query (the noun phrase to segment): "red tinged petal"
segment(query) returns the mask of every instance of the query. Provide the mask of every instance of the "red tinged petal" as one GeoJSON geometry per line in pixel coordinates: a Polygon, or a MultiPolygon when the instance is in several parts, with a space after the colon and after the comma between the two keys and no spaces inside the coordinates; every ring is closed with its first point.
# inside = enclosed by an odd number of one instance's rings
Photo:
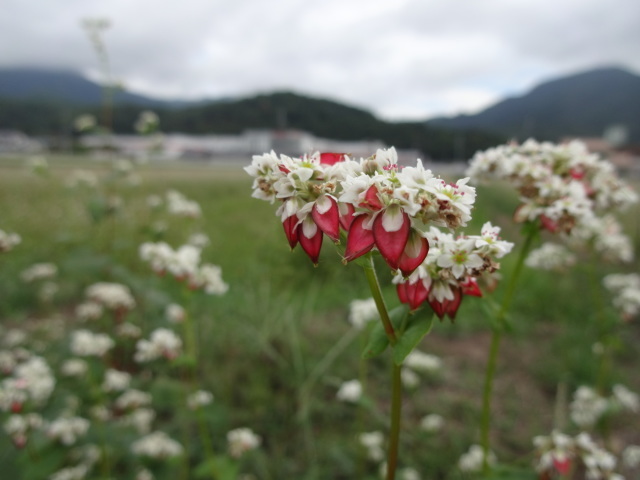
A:
{"type": "Polygon", "coordinates": [[[358,205],[364,208],[368,208],[374,211],[382,210],[383,206],[379,198],[377,187],[373,184],[365,193],[364,201],[358,205]]]}
{"type": "Polygon", "coordinates": [[[313,207],[311,215],[313,220],[320,229],[335,242],[338,242],[340,237],[340,231],[339,212],[337,203],[335,199],[326,195],[322,201],[324,203],[319,206],[317,201],[313,207]],[[325,202],[330,202],[330,207],[322,213],[319,213],[326,207],[325,202]]]}
{"type": "Polygon", "coordinates": [[[373,232],[376,246],[390,267],[394,270],[398,268],[400,258],[404,251],[408,241],[410,229],[410,220],[407,214],[399,207],[394,208],[393,206],[387,208],[384,212],[378,215],[374,221],[373,226],[373,232]],[[394,231],[389,231],[384,227],[389,223],[400,223],[399,228],[394,231]],[[397,216],[402,216],[399,220],[392,222],[389,221],[391,216],[397,216]]]}
{"type": "Polygon", "coordinates": [[[415,310],[419,308],[427,299],[429,294],[429,290],[425,287],[423,281],[419,280],[412,287],[410,297],[410,302],[409,302],[411,310],[415,310]]]}
{"type": "Polygon", "coordinates": [[[348,262],[353,260],[367,253],[373,248],[375,241],[372,230],[365,229],[363,225],[365,221],[369,220],[369,215],[358,215],[353,219],[348,232],[347,242],[344,260],[348,262]]]}
{"type": "Polygon", "coordinates": [[[338,203],[339,213],[339,220],[340,224],[345,231],[348,231],[354,219],[355,208],[352,204],[344,203],[338,203]]]}
{"type": "Polygon", "coordinates": [[[290,170],[288,168],[281,164],[279,164],[278,167],[279,170],[286,175],[286,174],[290,173],[290,170]]]}
{"type": "Polygon", "coordinates": [[[401,303],[409,304],[409,299],[407,291],[407,284],[405,283],[399,283],[396,288],[398,297],[401,303]]]}
{"type": "MultiPolygon", "coordinates": [[[[297,230],[299,243],[315,265],[317,265],[323,239],[323,231],[319,228],[315,227],[315,233],[310,238],[305,235],[304,230],[304,222],[298,226],[297,230]]],[[[304,221],[313,221],[308,218],[304,221]]]]}
{"type": "Polygon", "coordinates": [[[482,291],[481,291],[475,278],[469,276],[465,281],[465,282],[461,284],[462,292],[464,295],[468,295],[472,296],[481,297],[483,296],[482,291]]]}
{"type": "Polygon", "coordinates": [[[553,464],[555,468],[560,474],[564,476],[568,474],[570,472],[571,466],[571,462],[569,458],[565,457],[563,458],[553,458],[553,464]]]}
{"type": "Polygon", "coordinates": [[[441,320],[443,319],[446,311],[446,308],[444,303],[448,301],[446,300],[440,302],[435,299],[431,299],[430,301],[429,299],[429,304],[433,310],[434,312],[439,318],[441,320]]]}
{"type": "Polygon", "coordinates": [[[420,235],[417,231],[411,229],[405,248],[398,261],[398,267],[404,276],[408,276],[416,270],[422,263],[428,254],[429,248],[428,240],[420,235]]]}
{"type": "Polygon", "coordinates": [[[292,215],[283,221],[283,225],[286,237],[287,237],[291,249],[295,248],[298,242],[298,232],[297,228],[298,218],[296,215],[292,215]]]}
{"type": "Polygon", "coordinates": [[[347,155],[343,153],[335,153],[325,152],[320,154],[320,163],[324,165],[333,165],[342,161],[344,161],[347,155]]]}
{"type": "Polygon", "coordinates": [[[559,227],[558,223],[553,220],[545,215],[541,215],[540,219],[542,227],[552,233],[557,233],[559,229],[559,227]]]}
{"type": "Polygon", "coordinates": [[[454,299],[446,301],[445,309],[446,307],[446,313],[452,321],[455,321],[455,317],[461,303],[463,296],[461,290],[457,288],[453,290],[454,295],[454,299]]]}

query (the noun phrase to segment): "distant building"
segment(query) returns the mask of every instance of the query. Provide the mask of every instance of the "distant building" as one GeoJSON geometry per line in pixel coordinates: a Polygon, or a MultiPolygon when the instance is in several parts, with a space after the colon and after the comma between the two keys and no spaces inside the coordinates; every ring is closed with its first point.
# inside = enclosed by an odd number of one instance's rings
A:
{"type": "Polygon", "coordinates": [[[19,131],[13,130],[0,130],[0,153],[25,153],[30,154],[35,153],[39,153],[45,150],[44,144],[38,140],[34,139],[19,131]]]}

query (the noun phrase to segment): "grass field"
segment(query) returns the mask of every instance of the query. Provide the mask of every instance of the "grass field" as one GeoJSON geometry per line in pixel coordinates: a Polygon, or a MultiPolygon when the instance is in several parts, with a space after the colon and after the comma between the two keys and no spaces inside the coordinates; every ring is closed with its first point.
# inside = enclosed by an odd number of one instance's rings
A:
{"type": "MultiPolygon", "coordinates": [[[[314,267],[299,247],[291,253],[272,205],[250,198],[251,179],[237,166],[177,165],[138,165],[139,185],[132,186],[118,177],[92,188],[69,188],[65,184],[78,167],[106,176],[107,166],[82,158],[50,158],[48,175],[34,175],[20,159],[0,159],[0,230],[19,233],[23,242],[10,252],[0,255],[0,323],[5,330],[22,329],[29,333],[24,346],[47,358],[54,369],[69,355],[67,332],[86,327],[73,314],[87,286],[97,282],[117,282],[130,287],[138,305],[127,317],[145,333],[166,323],[163,308],[173,301],[187,306],[196,325],[198,357],[196,375],[201,385],[216,397],[205,418],[215,452],[226,451],[226,432],[239,426],[248,426],[263,439],[260,448],[242,458],[241,471],[261,479],[379,479],[379,464],[368,460],[356,437],[361,433],[387,429],[389,386],[388,353],[366,362],[359,359],[367,332],[354,332],[347,320],[351,300],[371,297],[362,270],[357,264],[342,265],[333,245],[325,240],[319,266],[314,267]],[[162,240],[177,248],[194,232],[206,233],[211,242],[203,251],[203,259],[219,266],[230,291],[221,297],[188,292],[170,278],[159,278],[137,254],[142,242],[162,240]],[[202,216],[196,219],[172,217],[147,205],[148,195],[163,196],[172,188],[201,204],[202,216]],[[57,264],[57,292],[51,301],[39,298],[37,287],[20,281],[20,272],[39,261],[57,264]],[[365,386],[365,397],[358,406],[335,400],[341,382],[359,377],[365,386]],[[105,214],[103,199],[117,195],[123,206],[113,215],[105,214]]],[[[581,385],[596,386],[600,362],[592,347],[599,339],[597,290],[610,320],[616,317],[599,282],[605,273],[638,271],[638,262],[620,267],[593,262],[586,257],[571,271],[561,275],[525,269],[510,317],[513,328],[503,342],[494,391],[492,445],[500,461],[530,472],[506,478],[533,478],[533,436],[548,435],[555,426],[576,433],[567,416],[572,393],[581,385]]],[[[418,385],[406,390],[399,464],[416,469],[424,480],[470,478],[457,469],[458,458],[478,440],[484,371],[490,338],[490,320],[479,299],[466,298],[454,323],[437,323],[418,348],[441,358],[443,366],[437,373],[421,374],[418,385]],[[444,417],[443,429],[432,433],[419,428],[422,417],[433,413],[444,417]]],[[[148,379],[142,375],[134,381],[151,389],[157,425],[177,439],[190,444],[194,465],[206,456],[195,428],[177,406],[181,388],[179,367],[159,366],[148,379]]],[[[6,435],[0,438],[0,461],[6,478],[43,479],[69,460],[62,453],[52,454],[42,440],[32,451],[15,449],[6,435]]],[[[605,387],[620,383],[639,393],[640,328],[637,323],[615,324],[616,346],[605,387]]],[[[502,186],[479,188],[471,231],[489,220],[503,228],[502,237],[519,245],[522,237],[510,219],[517,199],[502,186]]],[[[618,452],[627,444],[640,444],[640,417],[629,413],[611,418],[606,427],[607,446],[618,452]]],[[[157,478],[197,478],[197,468],[186,474],[182,462],[156,463],[145,464],[157,478]]],[[[111,466],[113,478],[134,478],[141,465],[132,455],[122,454],[119,463],[111,466]]],[[[625,214],[625,225],[634,242],[636,255],[640,252],[638,207],[625,214]]],[[[388,274],[381,264],[380,275],[388,305],[399,304],[388,274]]],[[[97,431],[91,439],[97,443],[132,441],[107,427],[107,439],[97,431]]],[[[43,409],[48,415],[61,410],[66,396],[61,394],[43,409]]],[[[59,390],[82,397],[68,381],[60,378],[59,390]]],[[[506,257],[501,268],[507,278],[516,259],[506,257]]],[[[499,287],[492,295],[499,300],[504,291],[499,287]]],[[[108,478],[104,471],[89,478],[108,478]]]]}

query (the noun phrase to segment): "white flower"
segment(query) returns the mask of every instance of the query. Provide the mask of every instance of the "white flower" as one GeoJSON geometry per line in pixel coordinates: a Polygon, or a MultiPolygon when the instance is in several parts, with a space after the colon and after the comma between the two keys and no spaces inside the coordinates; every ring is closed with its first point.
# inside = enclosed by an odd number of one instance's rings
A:
{"type": "Polygon", "coordinates": [[[362,395],[362,388],[361,384],[359,380],[354,379],[354,380],[347,381],[342,383],[336,395],[337,399],[341,401],[354,403],[359,401],[362,395]]]}
{"type": "Polygon", "coordinates": [[[76,358],[72,358],[65,361],[61,366],[61,373],[66,376],[75,377],[81,377],[85,375],[88,369],[88,365],[86,361],[82,359],[76,358]]]}
{"type": "Polygon", "coordinates": [[[199,390],[187,396],[187,405],[189,409],[194,410],[207,405],[211,404],[213,401],[213,395],[211,392],[203,390],[199,390]]]}
{"type": "Polygon", "coordinates": [[[21,272],[20,277],[24,283],[31,283],[35,281],[46,279],[54,278],[57,274],[58,270],[56,265],[52,263],[36,263],[21,272]]]}
{"type": "Polygon", "coordinates": [[[48,477],[48,480],[82,480],[86,479],[89,472],[89,466],[84,464],[80,464],[72,467],[66,467],[54,473],[48,477]]]}
{"type": "Polygon", "coordinates": [[[383,435],[380,431],[374,431],[359,434],[359,440],[361,445],[366,448],[369,459],[375,462],[380,462],[385,458],[385,454],[383,447],[384,440],[383,435]]]}
{"type": "Polygon", "coordinates": [[[233,458],[238,458],[247,451],[258,448],[261,443],[261,438],[248,428],[238,428],[227,432],[227,438],[229,453],[233,458]]]}
{"type": "Polygon", "coordinates": [[[200,206],[197,202],[187,199],[184,195],[179,192],[174,190],[169,190],[166,195],[168,212],[175,215],[191,218],[197,218],[201,216],[201,210],[200,206]]]}
{"type": "Polygon", "coordinates": [[[422,429],[428,432],[436,432],[442,429],[444,425],[444,418],[437,414],[429,414],[421,419],[420,425],[422,429]]]}
{"type": "Polygon", "coordinates": [[[103,306],[99,303],[92,301],[88,301],[78,305],[75,310],[75,313],[78,318],[83,321],[92,320],[96,320],[102,317],[104,311],[103,306]]]}
{"type": "Polygon", "coordinates": [[[136,352],[134,357],[137,362],[149,362],[161,357],[164,357],[171,360],[180,354],[182,347],[182,340],[171,330],[164,328],[158,328],[152,332],[149,340],[142,339],[137,342],[136,347],[136,352]]]}
{"type": "Polygon", "coordinates": [[[71,336],[71,350],[74,355],[81,356],[103,356],[116,344],[108,335],[101,333],[94,333],[88,330],[75,330],[71,336]]]}
{"type": "Polygon", "coordinates": [[[90,424],[89,420],[79,417],[61,417],[50,423],[47,428],[47,434],[51,439],[59,441],[64,445],[68,446],[76,443],[78,437],[84,436],[88,431],[90,424]]]}
{"type": "Polygon", "coordinates": [[[151,430],[152,423],[156,416],[155,411],[149,408],[143,408],[136,408],[125,415],[119,418],[119,422],[123,425],[133,427],[140,435],[148,434],[151,430]]]}
{"type": "Polygon", "coordinates": [[[136,455],[158,459],[162,459],[181,455],[183,452],[183,448],[181,444],[172,439],[165,433],[160,431],[156,431],[143,437],[132,443],[131,448],[132,452],[136,455]]]}
{"type": "Polygon", "coordinates": [[[176,303],[167,305],[165,312],[166,319],[171,323],[181,323],[185,320],[186,316],[186,312],[184,308],[176,303]]]}
{"type": "Polygon", "coordinates": [[[593,426],[601,417],[606,411],[608,407],[607,399],[600,396],[596,391],[589,387],[585,386],[580,386],[574,394],[574,398],[570,405],[570,416],[574,423],[580,427],[584,428],[593,426]]]}
{"type": "Polygon", "coordinates": [[[640,467],[640,446],[634,445],[628,445],[624,450],[622,454],[622,459],[623,463],[627,468],[634,469],[640,467]]]}
{"type": "Polygon", "coordinates": [[[353,327],[360,330],[370,321],[373,321],[380,317],[375,302],[373,298],[361,300],[353,300],[350,304],[349,321],[353,327]]]}
{"type": "Polygon", "coordinates": [[[85,293],[87,298],[95,302],[99,303],[106,308],[112,310],[132,310],[135,306],[135,301],[128,287],[122,284],[105,282],[99,282],[88,287],[85,293]]]}
{"type": "Polygon", "coordinates": [[[131,376],[129,373],[120,371],[113,369],[107,369],[105,373],[104,382],[103,380],[102,388],[105,392],[120,391],[124,390],[128,388],[131,381],[131,376]]]}
{"type": "Polygon", "coordinates": [[[401,372],[401,380],[403,385],[409,389],[415,388],[419,385],[420,379],[418,375],[412,370],[408,368],[403,368],[401,372]]]}
{"type": "Polygon", "coordinates": [[[613,397],[614,401],[624,408],[636,414],[640,409],[640,400],[638,394],[630,390],[624,386],[620,384],[613,385],[613,397]]]}
{"type": "Polygon", "coordinates": [[[152,397],[149,393],[134,389],[129,389],[123,393],[115,400],[115,404],[117,408],[124,410],[137,409],[137,408],[149,405],[151,402],[152,397]]]}
{"type": "MultiPolygon", "coordinates": [[[[472,445],[468,451],[459,458],[458,465],[459,469],[464,472],[477,472],[482,470],[484,454],[481,446],[477,445],[472,445]]],[[[495,464],[496,460],[495,454],[492,452],[488,452],[487,461],[490,465],[495,464]]]]}
{"type": "Polygon", "coordinates": [[[405,358],[404,365],[412,369],[424,372],[431,373],[439,371],[442,367],[442,360],[437,356],[425,353],[418,350],[414,350],[405,358]]]}
{"type": "Polygon", "coordinates": [[[525,262],[526,265],[532,268],[551,271],[556,270],[564,270],[572,266],[576,263],[576,256],[565,246],[558,244],[548,242],[543,244],[537,249],[532,250],[529,254],[525,262]]]}
{"type": "Polygon", "coordinates": [[[0,253],[7,252],[13,249],[16,245],[20,244],[21,238],[18,234],[14,233],[8,233],[0,229],[0,253]]]}

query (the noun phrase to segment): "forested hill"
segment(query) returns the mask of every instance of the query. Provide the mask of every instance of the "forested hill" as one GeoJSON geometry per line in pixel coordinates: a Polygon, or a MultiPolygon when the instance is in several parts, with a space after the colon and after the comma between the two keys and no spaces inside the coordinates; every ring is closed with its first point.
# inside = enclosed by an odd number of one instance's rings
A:
{"type": "Polygon", "coordinates": [[[431,119],[428,123],[433,126],[467,129],[474,128],[522,139],[529,137],[554,140],[567,136],[602,136],[606,129],[615,125],[625,126],[629,135],[629,140],[636,143],[640,142],[640,76],[620,68],[602,68],[549,81],[541,84],[522,96],[504,100],[475,115],[462,115],[450,118],[431,119]]]}

